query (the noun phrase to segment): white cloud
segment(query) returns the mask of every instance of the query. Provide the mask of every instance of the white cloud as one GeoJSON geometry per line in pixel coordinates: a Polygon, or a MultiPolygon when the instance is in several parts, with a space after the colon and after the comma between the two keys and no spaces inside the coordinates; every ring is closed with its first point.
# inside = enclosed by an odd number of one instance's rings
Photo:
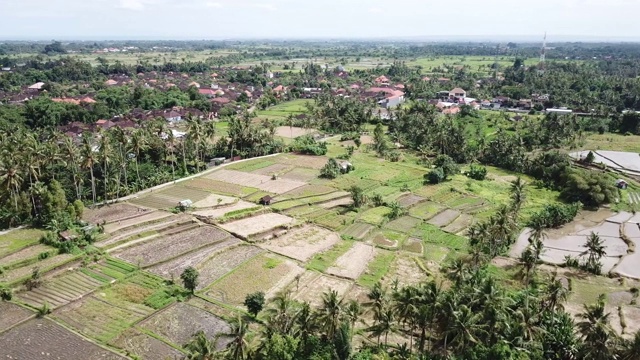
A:
{"type": "Polygon", "coordinates": [[[221,3],[208,1],[208,2],[205,3],[205,6],[208,8],[222,8],[222,4],[221,3]]]}
{"type": "Polygon", "coordinates": [[[256,8],[268,10],[273,11],[274,11],[278,8],[273,4],[267,3],[253,3],[255,4],[251,4],[251,6],[256,8]]]}
{"type": "Polygon", "coordinates": [[[372,7],[371,9],[370,7],[368,11],[371,13],[377,13],[375,14],[381,13],[383,12],[381,8],[376,7],[372,7]]]}
{"type": "Polygon", "coordinates": [[[137,10],[135,11],[143,10],[145,6],[145,4],[144,0],[120,0],[120,3],[119,7],[123,9],[132,10],[137,10]]]}

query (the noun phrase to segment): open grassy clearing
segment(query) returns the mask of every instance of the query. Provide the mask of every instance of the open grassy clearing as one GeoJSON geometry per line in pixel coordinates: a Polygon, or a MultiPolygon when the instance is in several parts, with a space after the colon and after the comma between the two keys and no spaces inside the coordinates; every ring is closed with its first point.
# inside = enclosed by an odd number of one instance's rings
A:
{"type": "Polygon", "coordinates": [[[218,207],[212,209],[204,210],[200,210],[192,212],[192,214],[199,217],[203,217],[211,219],[217,219],[225,217],[225,215],[231,213],[235,213],[242,210],[247,210],[256,208],[256,204],[241,200],[231,205],[218,207]]]}
{"type": "MultiPolygon", "coordinates": [[[[141,322],[138,326],[150,331],[168,340],[176,346],[181,346],[187,343],[197,331],[203,331],[208,338],[216,339],[218,335],[224,334],[229,332],[230,328],[228,324],[219,318],[199,308],[183,303],[178,303],[155,314],[141,322]]],[[[223,338],[218,338],[216,342],[218,349],[224,347],[228,341],[223,338]]]]}
{"type": "Polygon", "coordinates": [[[274,201],[281,201],[293,199],[309,198],[311,197],[329,194],[334,192],[337,190],[331,187],[319,185],[305,185],[282,194],[275,197],[274,201]]]}
{"type": "Polygon", "coordinates": [[[387,219],[387,215],[391,209],[382,205],[381,207],[377,207],[366,210],[358,214],[358,220],[367,223],[374,225],[380,225],[387,219]]]}
{"type": "Polygon", "coordinates": [[[294,278],[298,274],[302,273],[303,269],[293,262],[272,255],[262,254],[245,263],[215,283],[205,291],[206,296],[216,300],[236,306],[240,306],[243,302],[246,295],[258,291],[264,291],[268,295],[277,291],[287,286],[294,278]]]}
{"type": "Polygon", "coordinates": [[[276,163],[268,159],[254,159],[256,160],[251,160],[240,162],[234,163],[230,163],[232,164],[226,166],[225,169],[232,170],[236,170],[246,172],[252,172],[266,168],[276,164],[276,163]]]}
{"type": "Polygon", "coordinates": [[[371,230],[374,229],[374,226],[366,223],[355,222],[347,227],[340,232],[345,236],[359,240],[364,239],[371,230]]]}
{"type": "Polygon", "coordinates": [[[603,134],[593,133],[589,133],[586,137],[584,143],[579,146],[578,150],[606,150],[623,151],[636,153],[640,153],[640,136],[636,135],[626,135],[610,133],[603,134]]]}
{"type": "Polygon", "coordinates": [[[419,219],[409,216],[403,216],[399,218],[389,222],[384,225],[384,228],[395,231],[407,233],[408,234],[412,232],[414,228],[418,226],[418,225],[423,222],[419,219]]]}
{"type": "Polygon", "coordinates": [[[37,229],[14,229],[16,230],[11,230],[0,235],[0,259],[23,248],[27,247],[31,245],[37,244],[45,232],[37,229]]]}
{"type": "MultiPolygon", "coordinates": [[[[297,167],[298,168],[302,168],[319,170],[328,162],[328,158],[324,156],[298,155],[291,154],[281,154],[271,158],[271,160],[281,164],[283,164],[297,167]]],[[[320,174],[316,171],[315,175],[316,177],[320,174]]]]}
{"type": "Polygon", "coordinates": [[[295,207],[318,204],[319,205],[326,203],[333,202],[339,200],[349,199],[350,197],[349,193],[342,191],[335,191],[330,193],[322,195],[313,196],[290,200],[285,200],[274,203],[271,207],[277,210],[285,210],[290,209],[295,207]]]}
{"type": "Polygon", "coordinates": [[[278,119],[282,120],[286,119],[289,115],[298,115],[304,113],[306,109],[305,104],[311,100],[303,99],[298,99],[292,101],[284,102],[274,106],[270,107],[265,110],[261,110],[255,111],[259,118],[264,119],[278,119]]]}
{"type": "Polygon", "coordinates": [[[257,188],[247,187],[216,180],[211,179],[204,177],[199,177],[183,183],[186,186],[190,188],[200,189],[212,192],[231,196],[242,197],[246,196],[259,191],[257,188]]]}
{"type": "Polygon", "coordinates": [[[204,200],[211,195],[209,192],[181,185],[177,185],[157,192],[155,192],[137,199],[130,201],[135,204],[151,208],[162,209],[168,209],[176,207],[180,201],[188,199],[193,201],[195,203],[204,200]]]}
{"type": "Polygon", "coordinates": [[[460,236],[448,233],[430,224],[421,224],[416,229],[411,236],[421,239],[427,243],[442,245],[448,248],[463,251],[467,249],[467,239],[460,236]]]}
{"type": "Polygon", "coordinates": [[[373,287],[373,285],[379,281],[389,272],[390,266],[393,262],[396,255],[392,252],[383,250],[376,251],[375,257],[369,263],[366,270],[357,280],[357,284],[367,287],[373,287]]]}
{"type": "Polygon", "coordinates": [[[14,283],[22,281],[31,276],[34,267],[38,267],[38,268],[42,274],[52,269],[70,262],[74,260],[78,256],[71,254],[60,254],[37,262],[37,263],[16,268],[0,274],[0,282],[9,283],[14,283]]]}
{"type": "MultiPolygon", "coordinates": [[[[287,172],[282,175],[282,178],[284,178],[296,181],[304,182],[308,182],[312,180],[317,178],[319,174],[316,169],[302,168],[298,167],[294,167],[294,168],[287,172]]],[[[294,165],[286,165],[282,164],[280,165],[289,167],[294,165]]]]}
{"type": "Polygon", "coordinates": [[[125,360],[125,357],[103,348],[89,341],[58,325],[49,319],[41,318],[30,320],[6,332],[0,334],[0,353],[7,359],[75,359],[98,360],[125,360]]]}
{"type": "Polygon", "coordinates": [[[109,345],[122,350],[138,357],[143,360],[173,359],[183,358],[184,354],[163,342],[136,329],[130,328],[121,333],[117,338],[111,341],[109,345]]]}
{"type": "MultiPolygon", "coordinates": [[[[471,72],[476,72],[487,73],[491,72],[490,66],[497,62],[502,67],[513,66],[514,58],[510,56],[500,56],[497,58],[490,56],[469,56],[447,55],[446,56],[420,57],[407,62],[407,66],[418,66],[422,67],[424,71],[428,72],[437,67],[469,66],[471,72]]],[[[523,60],[525,65],[538,65],[539,59],[535,58],[527,58],[523,60]]]]}
{"type": "Polygon", "coordinates": [[[370,241],[376,246],[381,247],[387,249],[396,249],[402,246],[408,238],[408,234],[384,229],[377,232],[370,237],[370,241]]]}
{"type": "Polygon", "coordinates": [[[342,240],[335,245],[331,248],[324,252],[315,255],[307,264],[306,268],[324,272],[328,268],[342,255],[346,252],[353,246],[355,242],[350,240],[342,240]]]}
{"type": "Polygon", "coordinates": [[[37,263],[41,254],[48,253],[48,256],[53,256],[57,254],[57,249],[46,245],[38,244],[32,246],[26,247],[2,258],[0,258],[0,266],[2,266],[4,270],[8,270],[22,266],[37,263]]]}

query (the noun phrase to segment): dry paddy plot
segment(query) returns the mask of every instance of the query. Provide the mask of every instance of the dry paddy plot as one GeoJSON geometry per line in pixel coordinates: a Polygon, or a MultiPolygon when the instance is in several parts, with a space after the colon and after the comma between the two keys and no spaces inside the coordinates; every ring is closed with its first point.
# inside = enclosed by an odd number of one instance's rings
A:
{"type": "Polygon", "coordinates": [[[401,256],[397,256],[387,276],[385,276],[385,283],[389,285],[395,280],[397,279],[399,283],[406,286],[411,285],[415,285],[424,280],[427,276],[423,270],[418,266],[415,259],[401,256]]]}
{"type": "Polygon", "coordinates": [[[346,228],[342,232],[344,235],[352,237],[355,239],[361,240],[365,238],[372,229],[374,229],[374,226],[369,224],[361,223],[356,222],[346,228]]]}
{"type": "Polygon", "coordinates": [[[291,224],[296,220],[292,218],[284,215],[272,213],[268,213],[249,218],[244,219],[220,225],[223,229],[246,239],[253,235],[263,233],[276,228],[291,224]]]}
{"type": "MultiPolygon", "coordinates": [[[[179,346],[186,344],[192,338],[193,334],[199,331],[203,331],[207,338],[214,339],[221,334],[228,333],[230,329],[229,325],[224,321],[204,310],[184,303],[178,303],[160,312],[153,315],[138,325],[148,330],[167,339],[172,343],[179,346]]],[[[223,341],[218,341],[218,349],[227,344],[223,341]]]]}
{"type": "Polygon", "coordinates": [[[42,272],[64,264],[69,262],[73,260],[75,256],[71,254],[59,254],[61,255],[53,256],[41,261],[39,261],[35,264],[26,266],[3,272],[5,273],[0,274],[0,282],[5,282],[9,283],[26,278],[32,273],[34,267],[37,266],[42,272]]]}
{"type": "Polygon", "coordinates": [[[194,202],[193,205],[194,208],[213,208],[213,207],[229,205],[234,204],[238,199],[234,197],[226,196],[215,194],[211,194],[202,200],[194,202]]]}
{"type": "Polygon", "coordinates": [[[125,203],[116,204],[108,205],[93,209],[86,209],[83,213],[83,220],[91,224],[104,222],[109,223],[119,220],[137,216],[144,214],[144,210],[138,207],[125,203]]]}
{"type": "Polygon", "coordinates": [[[118,221],[113,222],[105,226],[105,232],[111,234],[112,234],[127,228],[137,227],[146,224],[154,223],[175,216],[169,212],[161,211],[145,211],[141,215],[136,217],[118,221]]]}
{"type": "Polygon", "coordinates": [[[268,176],[249,173],[233,170],[222,169],[206,176],[210,179],[248,187],[253,187],[265,191],[277,194],[282,194],[304,185],[306,183],[282,178],[275,180],[268,176]]]}
{"type": "MultiPolygon", "coordinates": [[[[292,165],[298,167],[320,170],[328,161],[328,157],[322,156],[303,155],[285,154],[281,154],[270,159],[275,162],[288,165],[292,165]]],[[[317,172],[316,175],[317,178],[317,172]]]]}
{"type": "Polygon", "coordinates": [[[230,235],[214,227],[208,226],[200,226],[200,227],[168,236],[153,239],[147,242],[120,249],[113,252],[114,256],[121,259],[140,266],[145,267],[165,261],[199,248],[221,242],[230,235]]]}
{"type": "Polygon", "coordinates": [[[304,262],[308,260],[315,254],[326,250],[336,244],[341,239],[337,234],[328,230],[315,226],[303,226],[305,227],[294,229],[280,237],[275,238],[266,242],[262,247],[279,254],[304,262]]]}
{"type": "Polygon", "coordinates": [[[263,168],[258,169],[251,171],[251,173],[261,175],[270,176],[274,174],[278,174],[279,175],[284,173],[291,169],[291,165],[281,164],[274,164],[263,168]]]}
{"type": "Polygon", "coordinates": [[[215,254],[204,262],[196,266],[196,268],[199,272],[199,284],[197,288],[199,290],[206,288],[211,284],[219,279],[226,274],[247,261],[262,253],[264,250],[255,246],[244,245],[240,245],[215,254]]]}
{"type": "Polygon", "coordinates": [[[429,223],[436,226],[441,227],[445,227],[451,223],[459,217],[461,213],[455,210],[450,209],[446,209],[427,221],[429,223]]]}
{"type": "Polygon", "coordinates": [[[0,352],[4,359],[23,359],[27,360],[46,359],[72,359],[95,360],[122,360],[126,358],[105,349],[69,331],[49,320],[41,318],[28,321],[0,335],[0,352]]]}
{"type": "Polygon", "coordinates": [[[357,279],[366,269],[368,264],[374,257],[375,250],[372,246],[357,242],[356,242],[353,247],[337,259],[333,266],[327,269],[327,273],[342,277],[353,279],[357,279]]]}
{"type": "Polygon", "coordinates": [[[0,258],[0,264],[4,267],[8,267],[14,263],[19,262],[36,257],[40,254],[46,252],[55,253],[55,248],[45,245],[39,244],[37,245],[29,246],[7,256],[0,258]]]}
{"type": "Polygon", "coordinates": [[[34,313],[18,305],[3,301],[0,301],[0,332],[1,332],[25,320],[34,315],[34,313]]]}
{"type": "Polygon", "coordinates": [[[318,178],[319,173],[316,169],[312,169],[297,167],[293,169],[282,175],[282,179],[283,178],[296,181],[304,182],[308,182],[314,179],[318,178]]]}
{"type": "Polygon", "coordinates": [[[174,359],[180,359],[185,355],[161,341],[135,329],[126,329],[120,336],[110,343],[113,346],[124,350],[131,354],[133,354],[143,360],[174,359]]]}
{"type": "Polygon", "coordinates": [[[242,304],[247,294],[253,293],[259,291],[265,292],[267,298],[273,295],[285,287],[294,280],[297,275],[305,271],[293,261],[281,259],[272,255],[264,254],[254,258],[243,264],[235,270],[211,286],[206,293],[206,295],[216,300],[237,306],[242,304]]]}
{"type": "Polygon", "coordinates": [[[256,207],[256,204],[241,200],[234,204],[229,206],[218,207],[214,209],[204,210],[200,210],[192,212],[193,215],[207,218],[216,219],[223,217],[228,213],[235,211],[247,209],[254,207],[256,207]]]}
{"type": "Polygon", "coordinates": [[[188,181],[184,183],[186,187],[204,190],[212,192],[241,197],[251,194],[258,191],[258,189],[249,187],[245,187],[235,184],[210,179],[203,177],[199,177],[188,181]]]}
{"type": "Polygon", "coordinates": [[[300,278],[299,284],[295,290],[294,299],[301,301],[307,301],[313,306],[317,306],[321,305],[322,299],[322,294],[329,291],[336,291],[340,297],[345,295],[352,288],[353,284],[351,281],[330,276],[325,275],[314,271],[306,271],[300,278]]]}
{"type": "MultiPolygon", "coordinates": [[[[205,247],[193,252],[189,252],[184,255],[177,257],[165,262],[160,263],[147,269],[151,272],[168,279],[178,279],[184,270],[188,267],[192,267],[196,268],[207,261],[210,257],[227,248],[241,243],[241,241],[234,237],[229,237],[210,246],[205,247]]],[[[202,281],[202,274],[200,274],[200,281],[202,281]]]]}
{"type": "Polygon", "coordinates": [[[316,133],[319,132],[315,129],[307,129],[299,127],[280,126],[276,128],[276,136],[293,139],[300,136],[316,133]]]}

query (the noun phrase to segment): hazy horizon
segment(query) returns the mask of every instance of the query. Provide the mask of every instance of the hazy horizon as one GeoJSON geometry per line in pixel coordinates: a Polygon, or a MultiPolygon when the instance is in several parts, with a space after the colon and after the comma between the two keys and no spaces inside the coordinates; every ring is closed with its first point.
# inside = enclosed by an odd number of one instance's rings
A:
{"type": "Polygon", "coordinates": [[[592,39],[611,41],[640,40],[640,23],[635,18],[640,9],[640,0],[541,0],[523,5],[505,0],[487,0],[483,2],[460,0],[454,4],[439,4],[431,0],[397,0],[393,2],[378,0],[327,0],[320,2],[303,2],[296,0],[30,0],[3,0],[3,20],[0,24],[0,36],[4,39],[72,39],[76,40],[159,39],[197,40],[202,39],[372,39],[463,37],[482,38],[511,37],[537,37],[540,41],[545,31],[549,33],[549,41],[592,39]]]}

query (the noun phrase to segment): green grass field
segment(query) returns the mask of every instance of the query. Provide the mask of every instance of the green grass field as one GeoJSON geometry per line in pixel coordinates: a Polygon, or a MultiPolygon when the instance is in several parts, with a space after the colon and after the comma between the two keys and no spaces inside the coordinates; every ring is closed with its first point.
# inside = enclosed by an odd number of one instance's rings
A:
{"type": "Polygon", "coordinates": [[[317,254],[306,264],[307,269],[316,270],[322,272],[326,271],[336,260],[339,257],[349,250],[353,245],[355,241],[349,240],[342,240],[327,251],[317,254]]]}
{"type": "Polygon", "coordinates": [[[44,233],[44,231],[37,229],[16,229],[0,236],[0,257],[2,257],[17,251],[30,245],[37,244],[44,233]]]}
{"type": "Polygon", "coordinates": [[[298,115],[304,113],[306,110],[305,104],[311,100],[304,99],[298,99],[291,101],[285,102],[271,107],[265,110],[260,110],[256,111],[256,115],[261,119],[278,120],[284,120],[290,115],[298,115]]]}

